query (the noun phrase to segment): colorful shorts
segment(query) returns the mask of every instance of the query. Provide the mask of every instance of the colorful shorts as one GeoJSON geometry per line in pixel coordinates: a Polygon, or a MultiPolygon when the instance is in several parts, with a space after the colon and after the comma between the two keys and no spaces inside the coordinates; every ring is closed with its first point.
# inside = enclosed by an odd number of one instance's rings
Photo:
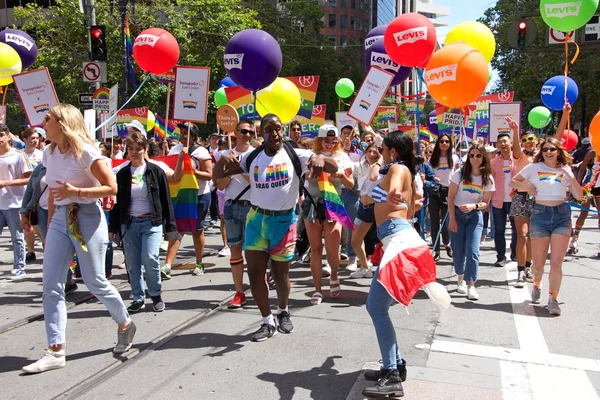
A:
{"type": "Polygon", "coordinates": [[[530,195],[525,192],[516,192],[512,198],[511,206],[509,216],[512,217],[520,217],[530,219],[532,214],[533,208],[535,201],[535,197],[530,195]]]}
{"type": "Polygon", "coordinates": [[[297,218],[294,210],[290,210],[290,212],[283,215],[279,215],[275,216],[262,214],[251,208],[246,219],[246,226],[243,249],[246,250],[263,251],[269,253],[273,261],[291,261],[294,256],[296,240],[296,224],[297,218]]]}

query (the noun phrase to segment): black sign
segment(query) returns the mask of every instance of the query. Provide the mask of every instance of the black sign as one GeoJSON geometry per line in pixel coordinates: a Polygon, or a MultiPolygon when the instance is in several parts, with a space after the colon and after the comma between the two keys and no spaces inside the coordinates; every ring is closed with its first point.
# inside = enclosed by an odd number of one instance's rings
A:
{"type": "Polygon", "coordinates": [[[80,93],[79,96],[79,104],[83,106],[93,106],[93,93],[80,93]]]}

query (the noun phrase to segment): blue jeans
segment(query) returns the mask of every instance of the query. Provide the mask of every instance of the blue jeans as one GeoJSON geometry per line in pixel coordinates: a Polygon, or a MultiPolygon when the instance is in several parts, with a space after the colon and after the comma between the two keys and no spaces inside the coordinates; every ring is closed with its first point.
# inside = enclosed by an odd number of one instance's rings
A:
{"type": "Polygon", "coordinates": [[[564,203],[557,206],[545,206],[537,203],[533,208],[531,223],[531,238],[537,238],[550,237],[555,234],[571,237],[571,210],[568,204],[564,203]]]}
{"type": "MultiPolygon", "coordinates": [[[[502,208],[497,208],[492,206],[492,210],[494,226],[494,234],[495,246],[497,254],[497,260],[499,261],[506,260],[506,241],[505,236],[506,224],[506,220],[509,215],[512,202],[504,202],[502,208]]],[[[516,248],[517,234],[514,220],[511,216],[510,220],[511,226],[511,245],[510,243],[511,252],[515,252],[516,248]]]]}
{"type": "Polygon", "coordinates": [[[230,246],[239,245],[243,243],[244,234],[246,226],[246,218],[250,210],[250,205],[243,205],[239,203],[235,203],[231,200],[226,200],[224,207],[224,217],[226,229],[227,245],[230,246]]]}
{"type": "Polygon", "coordinates": [[[39,207],[38,210],[38,226],[42,240],[43,241],[44,241],[47,235],[48,225],[48,210],[41,207],[39,207]]]}
{"type": "Polygon", "coordinates": [[[79,227],[87,247],[87,251],[83,250],[78,241],[73,239],[70,235],[67,221],[67,206],[57,206],[48,230],[43,263],[43,298],[44,318],[49,346],[66,343],[65,332],[67,317],[64,289],[70,262],[76,252],[83,279],[90,292],[103,303],[116,323],[124,323],[128,321],[129,316],[119,293],[106,279],[104,271],[105,254],[108,241],[108,233],[106,221],[98,203],[80,205],[78,215],[79,227]]]}
{"type": "MultiPolygon", "coordinates": [[[[348,189],[344,187],[342,190],[341,199],[351,221],[354,221],[357,215],[359,204],[359,200],[360,196],[352,190],[348,189]]],[[[347,251],[348,258],[353,258],[357,256],[352,246],[350,245],[352,240],[352,233],[353,231],[343,226],[342,249],[347,251]]]]}
{"type": "Polygon", "coordinates": [[[159,248],[163,238],[163,230],[162,225],[153,226],[150,218],[142,218],[132,217],[129,227],[123,224],[121,230],[124,234],[123,242],[127,269],[132,290],[133,297],[133,301],[140,302],[144,302],[145,297],[144,290],[144,277],[142,273],[142,265],[144,265],[147,288],[150,296],[159,296],[161,293],[161,279],[159,259],[159,248]]]}
{"type": "Polygon", "coordinates": [[[480,241],[483,229],[483,216],[481,210],[476,210],[468,213],[464,213],[457,208],[455,210],[455,217],[458,227],[457,233],[450,231],[450,235],[453,252],[453,262],[455,271],[457,275],[464,275],[465,282],[476,282],[479,262],[480,241]]]}
{"type": "Polygon", "coordinates": [[[6,221],[10,230],[13,252],[13,270],[24,271],[25,269],[25,249],[24,234],[20,224],[20,208],[14,208],[12,209],[0,210],[0,233],[6,221]]]}

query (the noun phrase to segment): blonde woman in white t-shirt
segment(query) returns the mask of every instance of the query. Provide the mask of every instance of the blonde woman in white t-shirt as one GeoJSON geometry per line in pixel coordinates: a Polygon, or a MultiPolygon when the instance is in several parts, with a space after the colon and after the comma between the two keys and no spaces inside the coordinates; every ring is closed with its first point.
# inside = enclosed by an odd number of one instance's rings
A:
{"type": "Polygon", "coordinates": [[[107,224],[98,199],[106,196],[115,195],[117,191],[115,178],[90,138],[80,111],[72,105],[58,104],[50,109],[45,118],[44,128],[47,132],[47,138],[52,142],[44,153],[42,163],[47,169],[46,179],[49,187],[49,225],[46,241],[43,266],[43,304],[48,346],[40,360],[23,368],[24,373],[37,373],[65,367],[65,333],[67,316],[64,289],[69,265],[75,251],[86,284],[91,293],[103,303],[118,326],[118,342],[113,352],[122,353],[130,349],[136,329],[117,290],[105,278],[104,263],[108,240],[107,224]]]}
{"type": "Polygon", "coordinates": [[[466,294],[470,300],[478,300],[479,296],[475,288],[479,264],[480,240],[483,229],[483,210],[487,209],[495,187],[484,145],[476,145],[471,148],[461,170],[456,171],[451,177],[448,197],[449,229],[453,252],[453,260],[454,268],[458,278],[457,289],[458,294],[466,294]]]}
{"type": "Polygon", "coordinates": [[[562,265],[568,246],[571,233],[571,210],[566,201],[569,189],[575,199],[581,200],[583,196],[583,191],[572,171],[570,165],[573,159],[564,149],[559,141],[551,136],[542,141],[541,150],[536,156],[533,163],[522,169],[511,181],[510,186],[520,191],[526,191],[537,198],[533,209],[530,230],[532,248],[533,262],[532,268],[533,278],[532,303],[539,304],[541,300],[541,282],[543,277],[545,264],[549,249],[551,249],[550,256],[549,290],[548,310],[551,315],[561,315],[561,310],[557,301],[562,279],[562,265]]]}

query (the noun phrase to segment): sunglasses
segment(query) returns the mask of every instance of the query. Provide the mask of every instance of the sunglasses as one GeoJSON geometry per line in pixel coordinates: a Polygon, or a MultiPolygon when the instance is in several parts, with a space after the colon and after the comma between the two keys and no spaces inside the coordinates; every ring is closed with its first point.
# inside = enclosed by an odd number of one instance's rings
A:
{"type": "Polygon", "coordinates": [[[542,148],[542,152],[544,153],[548,152],[552,152],[552,153],[557,151],[559,150],[555,147],[550,148],[548,147],[544,147],[546,148],[542,148]]]}
{"type": "Polygon", "coordinates": [[[450,141],[448,140],[440,140],[439,143],[442,144],[450,144],[450,141]]]}
{"type": "Polygon", "coordinates": [[[244,129],[240,129],[240,133],[244,135],[254,135],[254,131],[252,130],[247,129],[243,128],[244,129]]]}
{"type": "Polygon", "coordinates": [[[481,154],[469,154],[469,158],[471,159],[475,158],[480,159],[484,156],[481,154]]]}
{"type": "Polygon", "coordinates": [[[523,143],[536,141],[535,140],[536,138],[532,136],[527,137],[521,138],[521,142],[523,143]]]}
{"type": "Polygon", "coordinates": [[[324,143],[329,144],[337,144],[338,142],[338,140],[336,139],[324,139],[324,143]]]}
{"type": "Polygon", "coordinates": [[[264,129],[264,131],[268,133],[279,132],[285,127],[282,126],[269,126],[264,129]]]}

